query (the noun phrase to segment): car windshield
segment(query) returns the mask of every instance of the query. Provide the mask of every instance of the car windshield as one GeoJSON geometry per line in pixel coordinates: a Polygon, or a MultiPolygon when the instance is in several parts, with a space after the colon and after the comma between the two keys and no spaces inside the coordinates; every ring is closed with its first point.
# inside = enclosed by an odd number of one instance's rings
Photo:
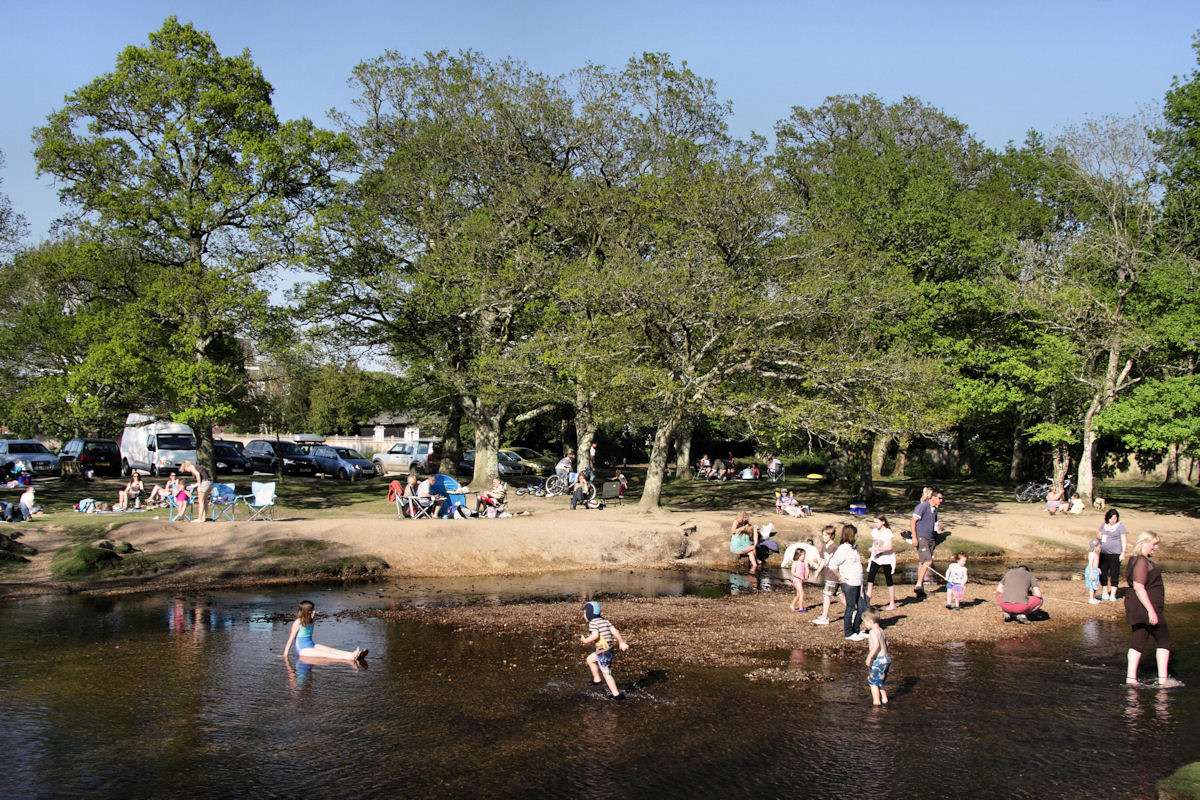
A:
{"type": "Polygon", "coordinates": [[[238,451],[234,446],[226,444],[218,444],[214,445],[214,454],[224,457],[235,457],[239,455],[238,451]]]}
{"type": "Polygon", "coordinates": [[[177,433],[175,434],[158,434],[157,439],[158,448],[166,450],[195,450],[195,444],[193,436],[189,434],[177,433]]]}
{"type": "Polygon", "coordinates": [[[513,448],[513,452],[517,453],[521,458],[528,459],[541,459],[545,457],[537,451],[527,448],[513,448]]]}
{"type": "Polygon", "coordinates": [[[39,454],[50,452],[42,444],[35,442],[14,442],[9,444],[8,453],[39,454]]]}
{"type": "Polygon", "coordinates": [[[354,449],[346,448],[336,448],[337,454],[343,458],[350,459],[365,460],[363,456],[354,449]]]}
{"type": "Polygon", "coordinates": [[[287,457],[301,457],[306,455],[305,451],[297,445],[291,442],[281,441],[275,444],[276,451],[280,456],[287,457]]]}
{"type": "Polygon", "coordinates": [[[520,457],[516,453],[508,451],[500,451],[499,455],[500,459],[505,461],[512,462],[520,462],[520,457]]]}

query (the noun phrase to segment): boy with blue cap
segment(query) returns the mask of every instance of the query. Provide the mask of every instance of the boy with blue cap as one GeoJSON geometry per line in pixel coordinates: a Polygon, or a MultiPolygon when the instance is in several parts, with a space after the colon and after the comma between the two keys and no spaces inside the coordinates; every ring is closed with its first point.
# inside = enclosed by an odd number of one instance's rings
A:
{"type": "Polygon", "coordinates": [[[583,644],[595,643],[595,651],[587,656],[586,661],[592,674],[592,685],[597,686],[605,682],[613,699],[623,699],[624,695],[620,693],[611,671],[611,664],[616,647],[623,651],[628,649],[628,645],[619,632],[611,623],[602,617],[599,602],[589,601],[582,606],[588,624],[590,635],[580,638],[583,644]]]}

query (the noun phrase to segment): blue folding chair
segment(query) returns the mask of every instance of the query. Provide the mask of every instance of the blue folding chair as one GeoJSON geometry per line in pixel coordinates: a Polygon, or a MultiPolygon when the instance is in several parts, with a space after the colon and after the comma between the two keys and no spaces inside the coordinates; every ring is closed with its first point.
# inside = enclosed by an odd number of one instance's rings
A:
{"type": "Polygon", "coordinates": [[[210,500],[211,512],[211,519],[215,521],[222,519],[236,522],[236,509],[237,497],[235,488],[233,484],[216,483],[214,486],[210,500]]]}
{"type": "Polygon", "coordinates": [[[169,511],[169,521],[175,521],[180,519],[191,522],[192,518],[190,507],[195,499],[191,491],[186,492],[181,492],[177,495],[167,496],[165,500],[169,511]]]}
{"type": "Polygon", "coordinates": [[[276,482],[263,483],[257,482],[251,482],[251,494],[238,496],[250,511],[249,522],[257,519],[274,521],[275,492],[276,482]]]}

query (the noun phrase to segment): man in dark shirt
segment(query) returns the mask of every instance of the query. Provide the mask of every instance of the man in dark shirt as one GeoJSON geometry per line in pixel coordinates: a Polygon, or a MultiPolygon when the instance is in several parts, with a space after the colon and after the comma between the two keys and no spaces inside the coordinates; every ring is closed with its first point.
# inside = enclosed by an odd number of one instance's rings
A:
{"type": "Polygon", "coordinates": [[[925,593],[923,586],[925,577],[933,562],[933,554],[937,542],[938,520],[938,511],[943,499],[943,493],[935,488],[927,501],[920,503],[914,510],[911,522],[913,541],[917,548],[919,565],[916,581],[915,594],[918,599],[924,599],[925,593]]]}

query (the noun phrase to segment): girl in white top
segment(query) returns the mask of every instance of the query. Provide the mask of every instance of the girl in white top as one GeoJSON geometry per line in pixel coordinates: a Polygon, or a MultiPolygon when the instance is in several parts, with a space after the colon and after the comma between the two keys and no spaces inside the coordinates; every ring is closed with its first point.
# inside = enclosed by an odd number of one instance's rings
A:
{"type": "Polygon", "coordinates": [[[882,515],[875,516],[871,533],[872,539],[866,586],[866,597],[869,603],[877,573],[882,571],[889,591],[889,604],[887,610],[896,610],[893,578],[896,562],[894,547],[894,534],[888,526],[888,520],[882,515]]]}
{"type": "Polygon", "coordinates": [[[967,554],[961,551],[956,554],[954,562],[949,565],[946,572],[947,590],[946,588],[947,598],[946,609],[961,610],[961,602],[968,578],[967,561],[967,554]]]}

